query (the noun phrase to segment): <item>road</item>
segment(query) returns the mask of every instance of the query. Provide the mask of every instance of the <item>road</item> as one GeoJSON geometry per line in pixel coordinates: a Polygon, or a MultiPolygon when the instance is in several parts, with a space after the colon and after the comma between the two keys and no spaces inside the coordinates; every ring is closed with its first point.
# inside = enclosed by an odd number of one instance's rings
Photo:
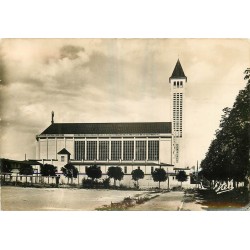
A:
{"type": "Polygon", "coordinates": [[[174,192],[159,193],[159,196],[151,200],[150,200],[143,204],[137,205],[134,207],[127,209],[130,211],[177,211],[182,209],[183,204],[184,192],[176,192],[178,191],[174,192]]]}

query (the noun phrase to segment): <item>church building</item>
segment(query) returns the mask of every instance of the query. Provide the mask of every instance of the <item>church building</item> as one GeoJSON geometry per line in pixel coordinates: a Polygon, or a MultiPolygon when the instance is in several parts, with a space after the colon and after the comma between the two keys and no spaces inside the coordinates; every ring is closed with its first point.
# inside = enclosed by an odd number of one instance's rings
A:
{"type": "Polygon", "coordinates": [[[185,87],[187,80],[179,60],[178,60],[169,81],[171,85],[171,122],[143,122],[121,123],[54,123],[54,115],[53,111],[51,125],[40,134],[36,136],[37,143],[36,154],[36,160],[44,164],[49,163],[55,165],[60,173],[60,168],[69,162],[78,168],[80,175],[84,175],[86,166],[94,165],[95,164],[101,167],[102,173],[105,174],[109,166],[121,166],[125,175],[131,174],[132,170],[136,168],[142,169],[146,175],[150,175],[155,168],[163,167],[169,173],[173,174],[179,169],[184,169],[184,149],[183,144],[184,134],[184,101],[185,87]]]}

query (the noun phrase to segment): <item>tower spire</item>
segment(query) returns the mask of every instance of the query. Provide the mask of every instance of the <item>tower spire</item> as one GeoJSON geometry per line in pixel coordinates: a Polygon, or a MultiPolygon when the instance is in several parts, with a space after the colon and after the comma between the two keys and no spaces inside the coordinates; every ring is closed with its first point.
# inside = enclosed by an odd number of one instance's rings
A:
{"type": "Polygon", "coordinates": [[[177,62],[170,78],[169,79],[169,83],[171,79],[185,79],[187,82],[187,78],[184,72],[180,62],[179,57],[177,61],[177,62]]]}

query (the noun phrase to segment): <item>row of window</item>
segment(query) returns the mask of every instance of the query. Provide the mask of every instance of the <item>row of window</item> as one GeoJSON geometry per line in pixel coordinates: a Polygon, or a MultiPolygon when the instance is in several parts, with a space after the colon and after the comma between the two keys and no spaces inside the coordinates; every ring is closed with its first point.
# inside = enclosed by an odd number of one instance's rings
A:
{"type": "Polygon", "coordinates": [[[174,81],[174,88],[178,87],[176,88],[182,88],[183,86],[183,82],[181,81],[179,82],[180,81],[175,82],[177,81],[174,81]]]}
{"type": "MultiPolygon", "coordinates": [[[[127,174],[128,173],[127,168],[127,166],[125,166],[124,169],[124,173],[127,174]]],[[[153,173],[155,169],[153,168],[155,167],[151,166],[151,173],[153,173]]],[[[139,169],[140,169],[140,166],[136,167],[139,169]]]]}
{"type": "Polygon", "coordinates": [[[173,124],[175,127],[176,125],[179,126],[179,125],[182,126],[182,122],[178,120],[176,120],[173,124]]]}
{"type": "Polygon", "coordinates": [[[182,136],[182,131],[175,130],[174,135],[176,137],[181,138],[182,136]]]}
{"type": "Polygon", "coordinates": [[[173,107],[174,108],[182,108],[182,103],[176,103],[174,100],[173,107]]]}
{"type": "MultiPolygon", "coordinates": [[[[177,133],[181,133],[182,131],[182,129],[176,129],[175,132],[177,133]]],[[[178,135],[180,134],[175,134],[178,135]]]]}
{"type": "Polygon", "coordinates": [[[85,158],[85,141],[75,141],[74,150],[75,148],[75,160],[105,160],[109,159],[112,160],[120,160],[120,159],[130,161],[134,159],[137,160],[142,161],[146,160],[146,153],[148,149],[148,160],[153,160],[151,161],[159,160],[159,141],[148,141],[148,148],[147,146],[147,142],[143,140],[144,141],[135,141],[135,146],[133,141],[123,141],[123,159],[122,158],[122,141],[99,141],[99,155],[98,159],[97,158],[97,141],[87,141],[86,154],[85,158]]]}
{"type": "MultiPolygon", "coordinates": [[[[127,174],[128,173],[127,168],[127,166],[124,166],[124,173],[127,174]]],[[[63,162],[65,160],[63,155],[62,157],[61,155],[61,161],[63,162]]],[[[154,170],[154,167],[151,167],[151,174],[154,170]]],[[[140,169],[140,166],[138,166],[138,169],[140,169]]],[[[85,169],[85,171],[86,171],[86,170],[85,169]]]]}
{"type": "Polygon", "coordinates": [[[174,97],[178,97],[181,96],[182,98],[183,94],[184,93],[174,93],[174,97]]]}
{"type": "Polygon", "coordinates": [[[182,124],[174,124],[174,128],[182,128],[182,124]]]}

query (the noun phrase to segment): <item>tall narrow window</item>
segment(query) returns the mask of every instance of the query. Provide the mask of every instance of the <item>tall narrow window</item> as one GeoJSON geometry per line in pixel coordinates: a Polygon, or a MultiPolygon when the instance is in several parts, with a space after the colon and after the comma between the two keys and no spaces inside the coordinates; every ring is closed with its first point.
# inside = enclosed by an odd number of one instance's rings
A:
{"type": "Polygon", "coordinates": [[[75,160],[85,160],[85,141],[75,141],[74,145],[75,153],[75,160]]]}
{"type": "Polygon", "coordinates": [[[87,141],[87,160],[96,160],[97,156],[97,141],[87,141]]]}
{"type": "Polygon", "coordinates": [[[121,158],[121,141],[111,141],[111,160],[120,160],[121,158]]]}
{"type": "Polygon", "coordinates": [[[99,160],[103,160],[107,161],[105,160],[109,159],[109,141],[99,141],[99,160]]]}
{"type": "Polygon", "coordinates": [[[154,161],[159,160],[159,141],[155,141],[157,140],[153,141],[148,141],[148,160],[150,160],[154,161]]]}
{"type": "Polygon", "coordinates": [[[134,141],[124,141],[123,144],[123,160],[125,160],[132,161],[134,158],[134,141]]]}
{"type": "Polygon", "coordinates": [[[146,160],[146,141],[136,141],[136,160],[146,160]]]}

